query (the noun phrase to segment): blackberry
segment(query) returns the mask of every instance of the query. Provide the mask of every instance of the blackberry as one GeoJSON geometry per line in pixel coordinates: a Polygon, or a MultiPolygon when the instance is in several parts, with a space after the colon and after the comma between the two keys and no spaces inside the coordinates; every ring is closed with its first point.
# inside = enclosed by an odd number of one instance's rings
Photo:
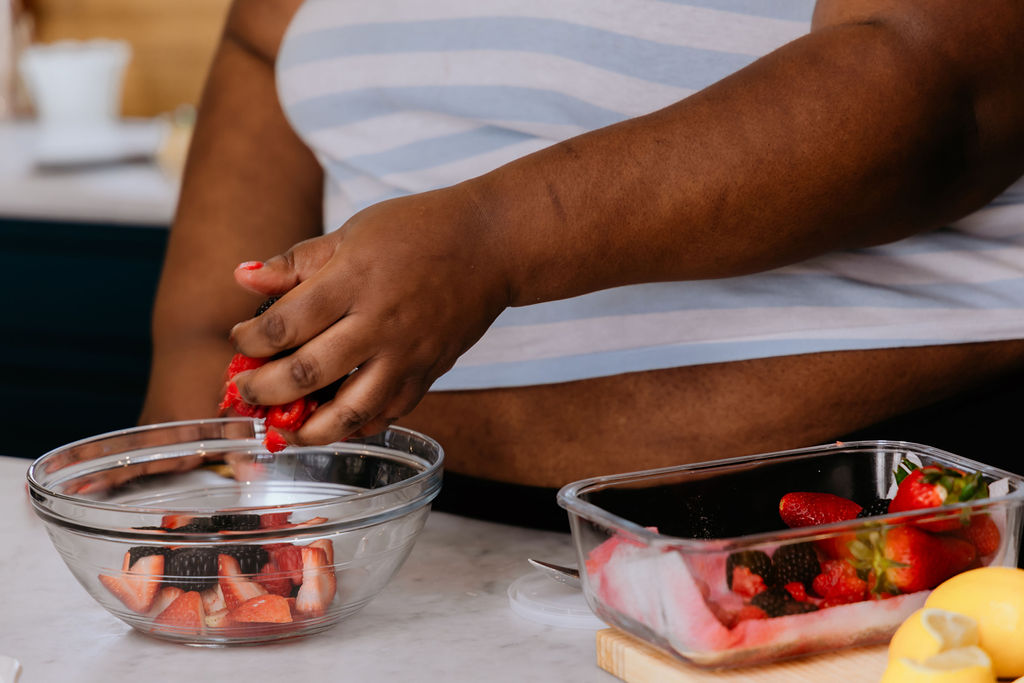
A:
{"type": "Polygon", "coordinates": [[[230,545],[226,546],[218,546],[218,552],[229,555],[238,561],[240,570],[244,574],[257,574],[269,559],[269,554],[262,546],[254,545],[230,545]]]}
{"type": "Polygon", "coordinates": [[[885,498],[877,498],[863,506],[862,510],[857,514],[856,518],[864,518],[878,516],[887,514],[890,500],[885,498]]]}
{"type": "Polygon", "coordinates": [[[166,583],[171,586],[176,586],[185,591],[202,591],[213,586],[218,583],[218,550],[211,547],[187,547],[171,550],[166,553],[165,567],[166,583]]]}
{"type": "Polygon", "coordinates": [[[129,548],[129,567],[133,565],[140,558],[152,555],[161,554],[165,554],[166,549],[161,547],[147,546],[137,546],[129,548]]]}
{"type": "Polygon", "coordinates": [[[263,313],[273,305],[280,297],[276,296],[272,296],[261,303],[254,315],[254,317],[257,317],[263,313]]]}
{"type": "Polygon", "coordinates": [[[260,524],[260,516],[256,514],[225,514],[221,515],[213,515],[211,518],[212,526],[219,531],[245,531],[258,529],[260,524]]]}
{"type": "Polygon", "coordinates": [[[821,571],[819,560],[813,544],[809,543],[797,543],[780,546],[774,553],[772,557],[772,579],[770,583],[775,586],[780,587],[792,582],[799,582],[809,587],[813,580],[821,571]]]}
{"type": "Polygon", "coordinates": [[[165,530],[177,533],[212,533],[217,531],[211,519],[207,517],[195,517],[188,524],[165,530]]]}
{"type": "Polygon", "coordinates": [[[816,606],[811,603],[797,601],[783,588],[775,586],[760,593],[751,598],[749,603],[761,609],[770,617],[774,617],[805,613],[817,610],[816,606]]]}
{"type": "Polygon", "coordinates": [[[771,577],[772,562],[770,557],[762,551],[756,550],[737,551],[728,556],[726,564],[726,579],[729,589],[733,589],[733,573],[736,567],[746,567],[753,573],[759,575],[767,584],[771,577]]]}

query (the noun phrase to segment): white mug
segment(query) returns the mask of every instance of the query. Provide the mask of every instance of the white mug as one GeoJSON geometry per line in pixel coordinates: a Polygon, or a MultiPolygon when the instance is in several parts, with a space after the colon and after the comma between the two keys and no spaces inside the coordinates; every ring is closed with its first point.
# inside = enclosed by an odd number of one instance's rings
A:
{"type": "Polygon", "coordinates": [[[34,103],[38,118],[43,127],[88,128],[111,126],[120,119],[121,99],[124,72],[131,55],[130,45],[123,41],[92,40],[88,41],[62,41],[50,44],[34,44],[24,50],[19,61],[19,72],[34,103]]]}

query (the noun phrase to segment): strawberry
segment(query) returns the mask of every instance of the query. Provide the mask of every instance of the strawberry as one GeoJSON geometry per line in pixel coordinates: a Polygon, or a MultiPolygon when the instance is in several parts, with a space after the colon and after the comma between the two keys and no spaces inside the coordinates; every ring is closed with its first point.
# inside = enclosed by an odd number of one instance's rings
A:
{"type": "Polygon", "coordinates": [[[160,527],[167,530],[177,529],[186,526],[192,522],[196,518],[192,515],[178,514],[170,514],[162,516],[160,527]]]}
{"type": "Polygon", "coordinates": [[[271,359],[267,358],[252,358],[236,352],[229,363],[226,374],[229,380],[233,378],[239,373],[258,368],[267,363],[271,359]]]}
{"type": "Polygon", "coordinates": [[[264,439],[264,447],[271,453],[275,453],[283,450],[288,446],[287,442],[281,433],[274,429],[268,429],[264,439]]]}
{"type": "Polygon", "coordinates": [[[803,492],[791,492],[782,497],[779,504],[779,512],[783,522],[791,528],[795,528],[826,524],[848,520],[856,518],[862,507],[854,501],[829,493],[803,492]]]}
{"type": "Polygon", "coordinates": [[[252,598],[229,612],[229,622],[234,623],[287,623],[292,621],[292,617],[287,599],[279,595],[268,594],[252,598]]]}
{"type": "Polygon", "coordinates": [[[848,562],[844,560],[830,560],[822,563],[822,572],[813,579],[812,586],[814,592],[823,598],[821,606],[825,607],[856,602],[866,599],[868,586],[867,582],[859,576],[855,568],[848,562]]]}
{"type": "MultiPolygon", "coordinates": [[[[834,523],[856,519],[863,507],[851,500],[833,494],[813,492],[792,492],[783,496],[779,505],[780,518],[791,528],[795,528],[834,523]]],[[[819,539],[814,544],[826,558],[844,559],[849,557],[848,546],[854,539],[854,534],[841,534],[819,539]]]]}
{"type": "Polygon", "coordinates": [[[270,561],[274,563],[278,569],[279,573],[290,579],[293,585],[298,585],[302,583],[302,571],[303,565],[302,560],[301,547],[291,544],[268,544],[264,546],[269,553],[270,561]]]}
{"type": "Polygon", "coordinates": [[[264,513],[259,516],[259,528],[264,529],[268,529],[285,528],[290,526],[289,520],[291,513],[287,512],[279,513],[264,513]]]}
{"type": "Polygon", "coordinates": [[[229,612],[226,608],[222,608],[212,612],[207,612],[205,618],[205,625],[209,628],[225,628],[230,625],[229,616],[229,612]]]}
{"type": "Polygon", "coordinates": [[[180,588],[176,586],[165,586],[159,590],[149,611],[150,616],[156,616],[166,609],[171,603],[185,592],[180,588]]]}
{"type": "Polygon", "coordinates": [[[101,583],[128,608],[139,613],[144,613],[148,612],[154,601],[159,588],[164,568],[164,557],[161,553],[139,558],[127,571],[123,571],[116,576],[101,574],[98,578],[101,583]]]}
{"type": "Polygon", "coordinates": [[[324,549],[327,564],[334,565],[334,550],[332,541],[328,539],[319,539],[308,544],[308,547],[314,547],[324,549]]]}
{"type": "Polygon", "coordinates": [[[219,584],[227,609],[232,610],[248,600],[268,592],[262,585],[243,577],[237,560],[230,555],[220,554],[218,558],[218,568],[219,584]]]}
{"type": "Polygon", "coordinates": [[[768,614],[760,608],[753,605],[744,605],[735,616],[735,622],[738,623],[742,621],[756,619],[763,619],[768,618],[768,614]]]}
{"type": "Polygon", "coordinates": [[[201,597],[197,591],[189,591],[183,593],[171,603],[168,607],[155,617],[154,623],[163,626],[199,632],[203,631],[205,627],[205,614],[201,597]]]}
{"type": "Polygon", "coordinates": [[[203,601],[204,610],[208,615],[222,610],[226,610],[226,604],[219,583],[210,588],[200,592],[201,597],[203,601]]]}
{"type": "MultiPolygon", "coordinates": [[[[932,465],[913,469],[904,476],[888,509],[890,513],[901,512],[940,507],[988,497],[988,488],[979,471],[969,475],[959,470],[932,465]]],[[[961,518],[954,517],[949,519],[917,522],[917,526],[930,531],[950,531],[964,525],[961,518]]],[[[906,461],[900,466],[906,470],[914,466],[906,461]]]]}
{"type": "Polygon", "coordinates": [[[252,405],[242,399],[236,384],[232,381],[229,381],[225,390],[225,394],[218,407],[221,412],[231,409],[241,416],[248,417],[263,418],[266,413],[266,407],[252,405]]]}
{"type": "Polygon", "coordinates": [[[295,599],[295,608],[297,612],[306,616],[323,616],[336,591],[336,578],[332,565],[327,562],[326,554],[322,548],[305,546],[301,548],[303,566],[302,575],[302,583],[295,599]]]}
{"type": "Polygon", "coordinates": [[[261,569],[255,580],[271,594],[287,597],[291,595],[293,583],[289,575],[282,573],[273,561],[268,561],[261,569]]]}
{"type": "Polygon", "coordinates": [[[745,598],[749,598],[767,588],[767,582],[771,575],[771,558],[761,550],[746,550],[732,553],[726,559],[726,582],[729,589],[745,598]]]}
{"type": "Polygon", "coordinates": [[[748,599],[761,592],[766,590],[767,586],[763,577],[745,566],[738,566],[731,572],[731,590],[741,596],[748,599]]]}
{"type": "Polygon", "coordinates": [[[954,536],[964,539],[974,545],[979,556],[984,556],[995,552],[999,549],[1001,542],[1001,535],[998,527],[993,519],[987,514],[981,513],[972,516],[967,526],[957,529],[952,532],[954,536]]]}
{"type": "Polygon", "coordinates": [[[809,602],[811,601],[807,593],[804,583],[797,581],[786,583],[783,587],[790,595],[795,600],[802,602],[809,602]]]}
{"type": "Polygon", "coordinates": [[[870,532],[865,539],[858,539],[852,550],[857,558],[856,567],[863,572],[868,572],[871,577],[869,588],[875,593],[887,593],[893,595],[930,589],[954,575],[973,565],[977,559],[977,552],[974,546],[965,540],[949,536],[932,534],[916,526],[903,525],[887,529],[883,528],[870,532]]]}
{"type": "Polygon", "coordinates": [[[287,431],[295,431],[302,425],[317,406],[316,401],[302,397],[286,404],[269,407],[266,416],[266,424],[271,427],[275,427],[287,431]]]}

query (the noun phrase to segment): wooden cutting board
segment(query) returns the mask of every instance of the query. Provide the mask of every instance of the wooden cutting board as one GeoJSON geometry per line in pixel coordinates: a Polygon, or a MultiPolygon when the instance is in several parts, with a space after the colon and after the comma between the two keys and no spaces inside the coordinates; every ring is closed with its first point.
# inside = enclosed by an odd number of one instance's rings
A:
{"type": "Polygon", "coordinates": [[[661,652],[653,647],[614,628],[599,630],[596,636],[597,662],[601,668],[628,683],[692,683],[737,681],[775,683],[817,683],[833,680],[849,683],[877,683],[885,670],[888,648],[884,645],[867,648],[860,648],[797,659],[751,668],[718,671],[706,671],[685,664],[661,652]]]}

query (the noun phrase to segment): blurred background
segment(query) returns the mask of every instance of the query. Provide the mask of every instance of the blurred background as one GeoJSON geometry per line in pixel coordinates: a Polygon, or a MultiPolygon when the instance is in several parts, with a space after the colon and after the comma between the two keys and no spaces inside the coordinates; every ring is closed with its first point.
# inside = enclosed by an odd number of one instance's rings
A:
{"type": "Polygon", "coordinates": [[[133,425],[140,409],[149,365],[149,317],[191,128],[202,85],[228,9],[228,0],[0,0],[0,283],[6,304],[0,323],[0,454],[33,457],[71,440],[133,425]]]}

